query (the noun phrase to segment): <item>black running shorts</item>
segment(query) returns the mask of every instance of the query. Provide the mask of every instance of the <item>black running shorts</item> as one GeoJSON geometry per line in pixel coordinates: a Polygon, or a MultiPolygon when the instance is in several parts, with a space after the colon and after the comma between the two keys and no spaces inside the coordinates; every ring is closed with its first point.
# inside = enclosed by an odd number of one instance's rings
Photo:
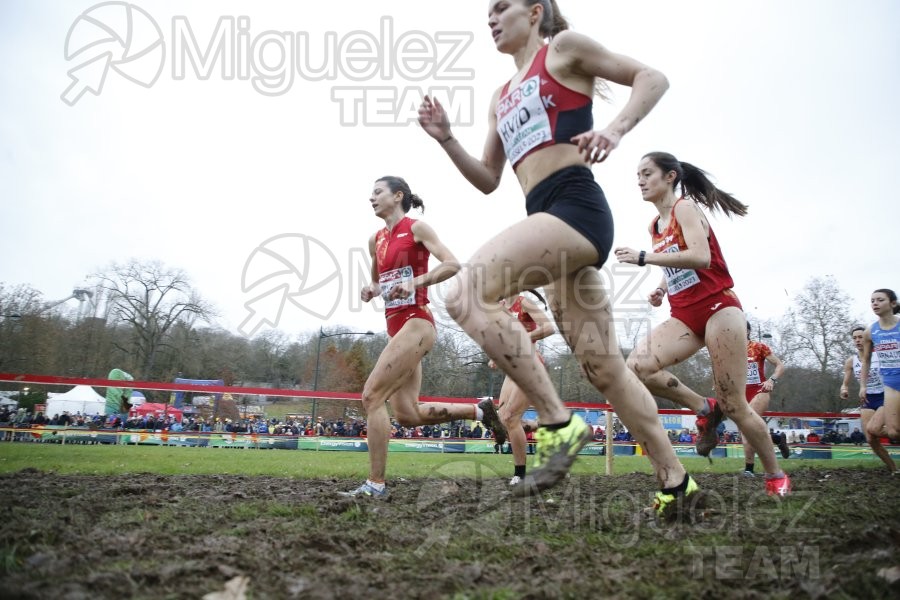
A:
{"type": "Polygon", "coordinates": [[[595,181],[592,171],[586,167],[578,166],[570,166],[557,171],[540,182],[526,196],[526,208],[528,216],[542,211],[556,216],[589,240],[597,250],[599,257],[596,267],[601,267],[607,259],[612,246],[614,231],[613,219],[603,191],[595,181]]]}

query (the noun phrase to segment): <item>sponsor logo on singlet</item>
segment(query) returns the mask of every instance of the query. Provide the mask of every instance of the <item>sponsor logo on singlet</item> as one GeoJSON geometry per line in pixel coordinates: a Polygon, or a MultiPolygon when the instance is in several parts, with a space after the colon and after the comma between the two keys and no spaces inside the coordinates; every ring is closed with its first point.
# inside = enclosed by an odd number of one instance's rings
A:
{"type": "Polygon", "coordinates": [[[887,340],[873,344],[873,352],[877,353],[879,360],[881,369],[900,369],[900,343],[896,340],[887,340]]]}

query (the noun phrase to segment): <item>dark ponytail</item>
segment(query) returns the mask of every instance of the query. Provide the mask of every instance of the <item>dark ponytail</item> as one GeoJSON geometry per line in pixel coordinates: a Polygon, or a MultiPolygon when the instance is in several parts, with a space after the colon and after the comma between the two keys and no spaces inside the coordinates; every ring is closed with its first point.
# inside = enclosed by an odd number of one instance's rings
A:
{"type": "Polygon", "coordinates": [[[671,154],[664,152],[650,152],[643,157],[652,160],[665,174],[673,171],[677,174],[673,184],[673,188],[680,184],[684,196],[690,198],[714,212],[720,210],[728,216],[736,215],[745,217],[749,207],[732,196],[716,187],[709,179],[707,173],[701,169],[689,163],[679,161],[671,154]]]}
{"type": "Polygon", "coordinates": [[[898,300],[897,294],[893,290],[885,288],[880,289],[876,289],[873,293],[881,293],[885,294],[890,302],[895,303],[892,310],[893,314],[900,314],[900,304],[896,304],[898,300]]]}
{"type": "Polygon", "coordinates": [[[399,192],[403,193],[402,208],[404,213],[408,213],[411,208],[419,209],[424,214],[424,203],[421,198],[411,192],[410,188],[406,181],[401,177],[393,176],[385,176],[376,180],[386,183],[392,194],[399,192]]]}

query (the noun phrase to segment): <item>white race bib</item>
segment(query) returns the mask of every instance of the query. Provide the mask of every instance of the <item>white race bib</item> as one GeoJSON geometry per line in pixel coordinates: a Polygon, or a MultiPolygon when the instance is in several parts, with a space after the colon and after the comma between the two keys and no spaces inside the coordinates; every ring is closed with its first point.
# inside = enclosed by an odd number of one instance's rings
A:
{"type": "Polygon", "coordinates": [[[900,345],[897,341],[892,340],[874,345],[873,349],[873,353],[877,353],[881,369],[900,369],[900,345]]]}
{"type": "MultiPolygon", "coordinates": [[[[870,359],[870,365],[869,374],[867,380],[866,392],[870,394],[876,394],[883,393],[884,389],[879,366],[879,360],[878,355],[873,353],[870,359]]],[[[859,382],[862,368],[862,365],[858,355],[853,358],[853,371],[855,377],[859,382]]]]}
{"type": "MultiPolygon", "coordinates": [[[[673,296],[691,287],[700,283],[700,278],[695,270],[669,267],[663,269],[667,284],[668,294],[673,296]]],[[[676,253],[680,251],[678,243],[665,249],[664,252],[669,253],[676,253]]]]}
{"type": "Polygon", "coordinates": [[[521,83],[499,102],[496,110],[497,120],[497,131],[501,138],[509,162],[514,165],[530,150],[544,143],[552,140],[551,125],[540,92],[540,75],[535,75],[521,83]]]}
{"type": "Polygon", "coordinates": [[[761,378],[759,370],[759,366],[757,362],[748,360],[747,369],[747,384],[761,384],[761,378]]]}
{"type": "Polygon", "coordinates": [[[385,301],[385,309],[406,306],[415,305],[416,299],[415,291],[407,298],[388,299],[391,290],[400,283],[412,281],[413,277],[413,270],[411,266],[405,266],[400,268],[384,272],[379,277],[379,284],[381,288],[381,294],[385,301]]]}

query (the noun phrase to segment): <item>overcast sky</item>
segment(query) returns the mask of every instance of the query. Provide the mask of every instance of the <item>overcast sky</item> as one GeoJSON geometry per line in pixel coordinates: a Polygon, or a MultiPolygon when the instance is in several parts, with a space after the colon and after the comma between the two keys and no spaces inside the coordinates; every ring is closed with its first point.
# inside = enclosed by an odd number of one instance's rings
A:
{"type": "MultiPolygon", "coordinates": [[[[481,156],[491,92],[516,71],[511,58],[495,51],[488,29],[486,0],[430,4],[427,12],[420,1],[266,2],[174,2],[143,0],[130,9],[132,38],[127,38],[127,5],[113,2],[94,10],[91,1],[5,0],[0,4],[0,54],[6,58],[0,77],[0,282],[33,285],[49,300],[62,298],[113,261],[154,260],[186,271],[199,291],[220,310],[219,326],[249,335],[267,330],[264,314],[289,334],[342,324],[358,331],[384,329],[383,313],[357,301],[368,237],[382,225],[367,204],[374,179],[385,174],[403,175],[426,203],[425,219],[462,261],[493,234],[524,215],[524,200],[509,166],[499,189],[487,198],[466,183],[434,141],[413,122],[421,92],[434,88],[457,116],[453,132],[471,153],[481,156]],[[375,65],[348,59],[366,56],[366,44],[377,45],[375,65]],[[233,41],[231,54],[198,55],[233,41]],[[415,51],[436,57],[432,64],[411,61],[415,51]],[[282,49],[288,47],[289,61],[281,67],[282,49]]],[[[712,219],[745,309],[755,318],[777,319],[811,276],[833,275],[853,299],[852,313],[869,321],[868,296],[876,287],[898,288],[897,202],[890,190],[900,157],[897,100],[900,94],[900,3],[889,0],[709,0],[598,2],[559,2],[573,28],[665,72],[672,87],[652,113],[594,173],[610,200],[616,223],[615,245],[649,247],[647,225],[656,212],[638,193],[634,170],[643,153],[662,149],[711,172],[720,186],[751,206],[746,219],[712,219]]],[[[595,123],[601,128],[621,107],[629,90],[615,87],[612,103],[595,102],[595,123]]],[[[621,298],[635,298],[629,275],[610,277],[621,298]]],[[[661,274],[653,270],[638,286],[640,298],[656,286],[661,274]]],[[[642,307],[618,305],[621,315],[642,307]]],[[[652,318],[668,316],[667,303],[652,318]]]]}

